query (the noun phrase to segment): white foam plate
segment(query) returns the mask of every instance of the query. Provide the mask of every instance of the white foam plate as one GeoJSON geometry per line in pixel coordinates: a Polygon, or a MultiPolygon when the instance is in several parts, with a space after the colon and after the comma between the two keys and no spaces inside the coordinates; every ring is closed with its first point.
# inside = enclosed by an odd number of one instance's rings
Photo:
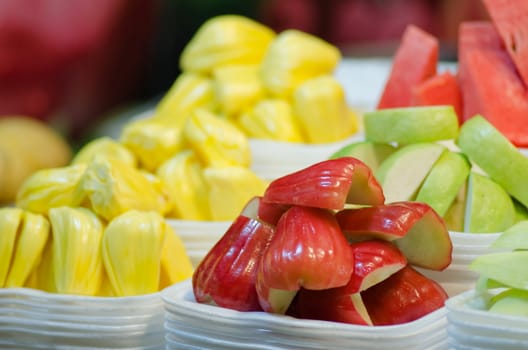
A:
{"type": "Polygon", "coordinates": [[[400,345],[407,349],[423,349],[429,338],[435,344],[448,337],[445,331],[446,320],[445,315],[445,307],[413,322],[395,326],[371,327],[312,320],[303,320],[281,315],[277,315],[261,312],[240,312],[214,306],[196,303],[193,296],[190,279],[163,290],[162,296],[166,304],[167,313],[174,317],[165,316],[169,334],[171,329],[175,330],[175,338],[191,342],[191,338],[200,336],[203,342],[208,344],[206,348],[215,349],[213,341],[231,342],[235,340],[223,339],[220,334],[228,334],[228,337],[246,339],[250,337],[254,339],[251,344],[270,345],[282,345],[286,347],[298,347],[311,345],[313,349],[326,349],[341,346],[366,349],[372,348],[381,349],[391,349],[400,345]]]}

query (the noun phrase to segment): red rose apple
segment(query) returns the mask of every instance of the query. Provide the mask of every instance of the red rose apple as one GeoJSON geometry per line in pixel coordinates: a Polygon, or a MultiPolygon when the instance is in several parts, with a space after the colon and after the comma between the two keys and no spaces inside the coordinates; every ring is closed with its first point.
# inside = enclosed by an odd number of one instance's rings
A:
{"type": "Polygon", "coordinates": [[[224,307],[240,311],[260,311],[261,309],[255,287],[257,267],[263,252],[269,244],[274,232],[273,226],[241,214],[232,224],[218,242],[214,245],[195,270],[192,279],[193,290],[196,300],[201,303],[211,303],[224,307]]]}
{"type": "Polygon", "coordinates": [[[407,266],[387,279],[369,288],[361,293],[366,308],[374,325],[395,325],[413,321],[426,315],[444,306],[444,304],[448,296],[444,289],[435,281],[426,277],[410,266],[407,266]]]}
{"type": "Polygon", "coordinates": [[[381,186],[377,181],[369,167],[358,159],[350,157],[343,157],[338,159],[325,160],[293,173],[286,175],[271,182],[265,192],[262,200],[266,203],[306,206],[335,210],[342,210],[346,204],[375,205],[383,204],[385,200],[381,186]]]}
{"type": "Polygon", "coordinates": [[[452,255],[452,243],[444,221],[430,206],[424,203],[407,201],[409,202],[399,202],[355,209],[345,209],[337,213],[336,217],[342,230],[349,240],[354,241],[368,239],[375,237],[393,242],[404,254],[410,264],[433,270],[443,270],[451,263],[452,255]]]}
{"type": "Polygon", "coordinates": [[[293,206],[282,215],[276,227],[274,236],[259,262],[256,287],[261,307],[266,311],[276,313],[285,313],[300,287],[317,290],[338,287],[347,284],[354,268],[354,263],[352,251],[334,216],[330,211],[323,209],[297,206],[293,206]]]}

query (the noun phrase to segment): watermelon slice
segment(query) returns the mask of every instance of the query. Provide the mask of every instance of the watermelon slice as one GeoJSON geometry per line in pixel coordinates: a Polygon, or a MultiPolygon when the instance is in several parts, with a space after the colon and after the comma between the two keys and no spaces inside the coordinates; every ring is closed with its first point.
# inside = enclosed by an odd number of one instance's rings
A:
{"type": "Polygon", "coordinates": [[[482,0],[505,45],[506,49],[515,65],[525,85],[528,86],[528,0],[482,0]]]}
{"type": "Polygon", "coordinates": [[[459,124],[461,124],[463,112],[462,107],[462,98],[460,89],[457,78],[454,74],[449,71],[445,71],[434,76],[426,80],[412,90],[411,104],[417,106],[440,105],[453,105],[459,119],[459,124]]]}
{"type": "Polygon", "coordinates": [[[460,26],[459,49],[459,72],[458,76],[464,107],[463,119],[467,120],[477,114],[481,114],[510,140],[514,144],[519,147],[528,147],[528,97],[523,82],[516,69],[508,53],[504,48],[501,40],[492,23],[476,22],[465,22],[460,26]]]}
{"type": "Polygon", "coordinates": [[[439,52],[439,43],[437,38],[426,32],[414,25],[408,25],[404,31],[401,42],[395,54],[389,76],[377,107],[379,109],[398,107],[406,107],[411,106],[412,89],[427,79],[435,75],[436,71],[439,52]]]}

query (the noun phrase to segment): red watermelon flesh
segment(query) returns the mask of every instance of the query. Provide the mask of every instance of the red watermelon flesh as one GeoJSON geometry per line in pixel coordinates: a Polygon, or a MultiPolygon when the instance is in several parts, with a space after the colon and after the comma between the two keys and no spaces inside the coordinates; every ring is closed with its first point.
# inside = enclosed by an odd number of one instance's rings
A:
{"type": "Polygon", "coordinates": [[[491,18],[503,41],[507,51],[510,57],[514,63],[525,85],[528,86],[528,0],[482,0],[491,18]]]}
{"type": "Polygon", "coordinates": [[[462,96],[463,106],[462,120],[464,121],[480,112],[480,102],[477,95],[466,89],[465,87],[473,87],[475,83],[472,79],[473,77],[465,73],[469,70],[465,66],[467,59],[465,58],[467,52],[474,49],[489,50],[503,50],[501,38],[491,22],[487,21],[472,21],[461,23],[459,29],[458,52],[458,78],[462,96]]]}
{"type": "Polygon", "coordinates": [[[514,144],[519,147],[528,147],[528,97],[523,83],[508,53],[502,46],[498,34],[492,35],[494,29],[491,23],[487,25],[480,23],[465,23],[461,26],[459,42],[459,83],[461,88],[464,108],[464,121],[480,113],[499,130],[514,144]]]}
{"type": "Polygon", "coordinates": [[[439,51],[439,43],[437,38],[426,32],[414,25],[408,25],[404,31],[401,42],[394,56],[390,74],[385,85],[384,89],[377,107],[379,109],[411,106],[412,90],[414,87],[436,74],[436,70],[439,51]]]}
{"type": "Polygon", "coordinates": [[[417,106],[440,105],[452,105],[456,111],[460,125],[462,122],[462,117],[463,113],[462,104],[462,99],[459,85],[456,76],[449,71],[445,71],[434,76],[426,80],[412,90],[412,96],[411,103],[417,106]]]}

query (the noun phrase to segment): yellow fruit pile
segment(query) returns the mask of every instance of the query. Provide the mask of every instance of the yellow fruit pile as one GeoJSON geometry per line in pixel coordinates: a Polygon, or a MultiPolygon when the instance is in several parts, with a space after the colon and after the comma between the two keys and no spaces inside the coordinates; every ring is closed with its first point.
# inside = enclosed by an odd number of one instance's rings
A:
{"type": "Polygon", "coordinates": [[[250,19],[235,15],[225,15],[215,17],[204,23],[182,52],[180,64],[182,72],[154,111],[153,119],[172,119],[174,128],[182,128],[192,111],[198,108],[204,108],[239,128],[247,137],[282,141],[312,143],[324,143],[342,140],[358,131],[358,117],[347,105],[343,88],[332,74],[341,58],[340,50],[319,38],[297,30],[287,30],[277,34],[267,27],[250,19]]]}
{"type": "Polygon", "coordinates": [[[191,276],[193,268],[186,254],[183,243],[159,213],[131,210],[117,216],[107,223],[87,208],[62,206],[50,209],[49,216],[34,213],[18,208],[0,208],[0,287],[29,287],[51,292],[92,296],[124,296],[153,293],[191,276]]]}
{"type": "Polygon", "coordinates": [[[77,152],[70,163],[33,169],[17,189],[14,207],[0,209],[0,287],[32,287],[52,292],[88,295],[120,296],[151,293],[191,276],[193,268],[180,238],[166,222],[166,218],[203,221],[230,221],[236,218],[250,198],[263,193],[269,183],[252,172],[249,138],[265,138],[284,141],[312,143],[330,142],[346,138],[358,129],[356,116],[346,104],[343,89],[332,73],[341,58],[335,47],[313,36],[293,30],[277,34],[268,28],[245,17],[227,15],[211,19],[202,26],[184,50],[181,59],[182,73],[149,117],[134,120],[125,125],[118,140],[102,137],[89,142],[77,152]]]}

